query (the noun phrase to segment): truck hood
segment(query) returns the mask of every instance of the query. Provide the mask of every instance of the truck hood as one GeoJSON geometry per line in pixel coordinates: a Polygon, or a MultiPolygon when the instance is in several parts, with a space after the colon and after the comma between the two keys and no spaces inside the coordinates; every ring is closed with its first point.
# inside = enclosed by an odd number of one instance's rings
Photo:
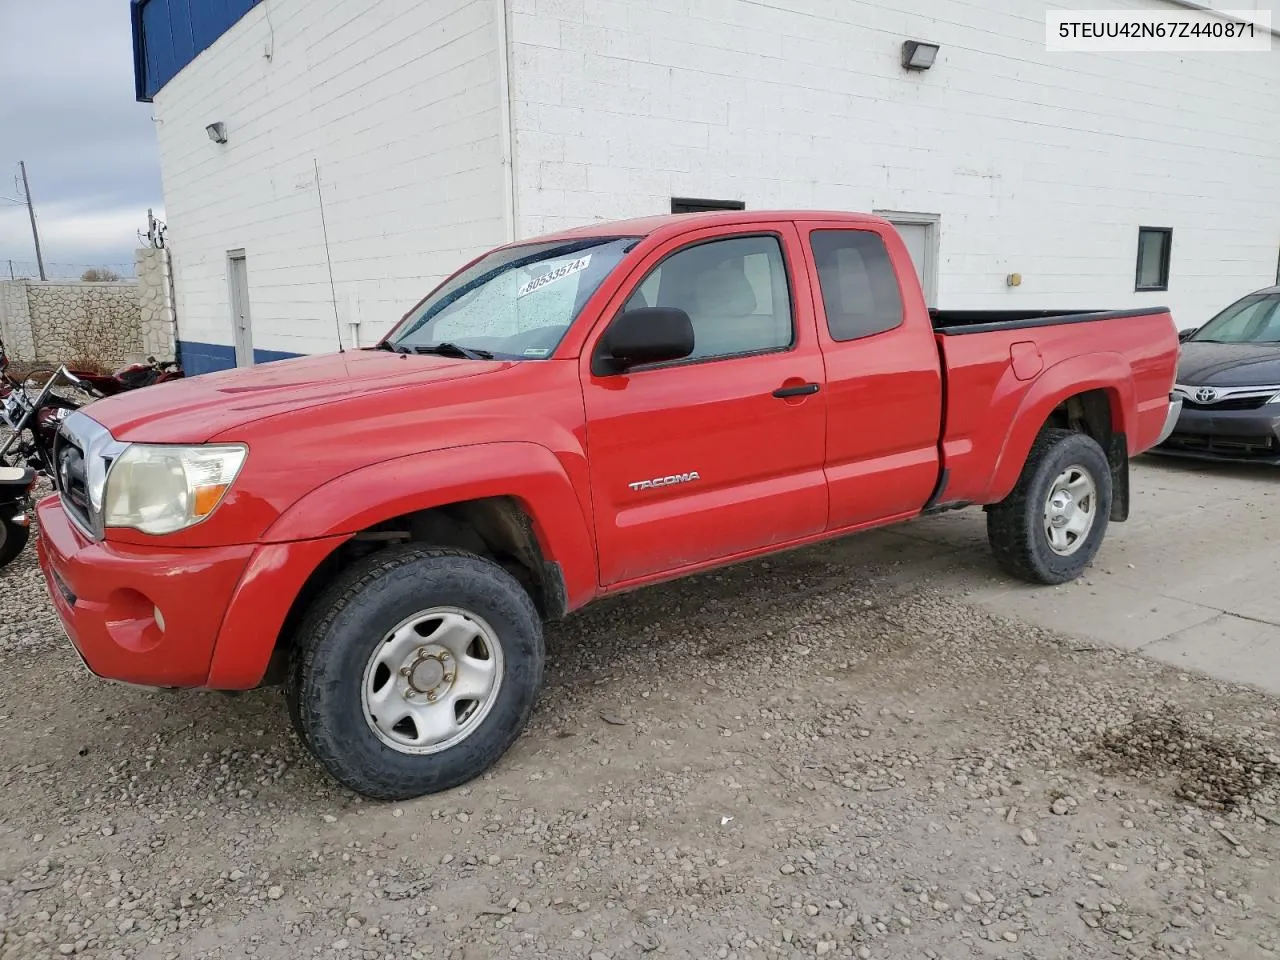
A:
{"type": "Polygon", "coordinates": [[[1268,386],[1280,384],[1280,344],[1255,343],[1234,344],[1188,341],[1182,344],[1178,371],[1177,382],[1183,384],[1227,387],[1264,385],[1268,386]]]}
{"type": "Polygon", "coordinates": [[[114,438],[130,442],[173,443],[198,443],[253,421],[347,399],[395,389],[474,377],[503,369],[508,363],[398,354],[385,351],[355,350],[343,353],[303,357],[191,377],[147,387],[92,403],[85,412],[111,431],[114,438]]]}

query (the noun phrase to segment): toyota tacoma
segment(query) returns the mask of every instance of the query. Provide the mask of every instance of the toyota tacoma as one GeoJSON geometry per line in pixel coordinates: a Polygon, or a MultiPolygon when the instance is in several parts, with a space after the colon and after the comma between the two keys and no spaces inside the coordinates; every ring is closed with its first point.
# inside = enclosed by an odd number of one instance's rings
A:
{"type": "Polygon", "coordinates": [[[981,505],[996,562],[1015,578],[1051,585],[1077,578],[1101,546],[1108,524],[1129,514],[1129,458],[1164,441],[1176,420],[1177,331],[1167,310],[967,312],[928,309],[904,242],[885,219],[841,212],[720,212],[603,223],[506,245],[475,259],[428,294],[375,346],[198,376],[99,401],[67,417],[57,442],[58,491],[38,504],[40,560],[50,595],[72,643],[93,674],[135,684],[235,691],[280,682],[299,738],[336,780],[371,798],[408,798],[460,785],[489,768],[517,738],[532,711],[544,668],[543,624],[611,594],[939,511],[981,505]]]}

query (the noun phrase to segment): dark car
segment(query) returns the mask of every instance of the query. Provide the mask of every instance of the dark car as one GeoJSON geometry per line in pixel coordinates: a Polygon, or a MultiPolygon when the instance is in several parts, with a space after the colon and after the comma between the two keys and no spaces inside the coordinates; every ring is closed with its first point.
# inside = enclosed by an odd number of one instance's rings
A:
{"type": "Polygon", "coordinates": [[[1280,464],[1280,285],[1250,294],[1234,302],[1198,329],[1181,331],[1181,354],[1174,393],[1183,400],[1179,419],[1171,435],[1153,453],[1208,459],[1280,464]]]}

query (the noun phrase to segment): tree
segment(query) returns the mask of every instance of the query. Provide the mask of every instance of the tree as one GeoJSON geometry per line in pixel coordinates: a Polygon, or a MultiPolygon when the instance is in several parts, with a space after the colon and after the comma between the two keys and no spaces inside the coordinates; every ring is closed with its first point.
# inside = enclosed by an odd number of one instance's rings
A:
{"type": "Polygon", "coordinates": [[[80,278],[82,281],[97,282],[108,282],[119,281],[122,277],[117,273],[104,267],[105,268],[91,268],[85,271],[80,278]]]}

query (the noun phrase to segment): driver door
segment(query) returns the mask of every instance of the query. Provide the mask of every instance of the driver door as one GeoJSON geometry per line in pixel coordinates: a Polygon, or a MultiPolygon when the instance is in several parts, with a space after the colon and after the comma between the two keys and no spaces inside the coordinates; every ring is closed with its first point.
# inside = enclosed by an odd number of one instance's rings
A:
{"type": "Polygon", "coordinates": [[[606,376],[592,374],[590,360],[608,324],[598,324],[583,353],[582,370],[590,477],[595,512],[601,584],[611,586],[660,576],[821,533],[827,522],[827,492],[824,471],[825,406],[823,361],[816,341],[812,303],[791,223],[774,224],[714,228],[681,237],[650,253],[604,314],[610,319],[629,306],[677,306],[689,313],[696,340],[691,357],[606,376]]]}

